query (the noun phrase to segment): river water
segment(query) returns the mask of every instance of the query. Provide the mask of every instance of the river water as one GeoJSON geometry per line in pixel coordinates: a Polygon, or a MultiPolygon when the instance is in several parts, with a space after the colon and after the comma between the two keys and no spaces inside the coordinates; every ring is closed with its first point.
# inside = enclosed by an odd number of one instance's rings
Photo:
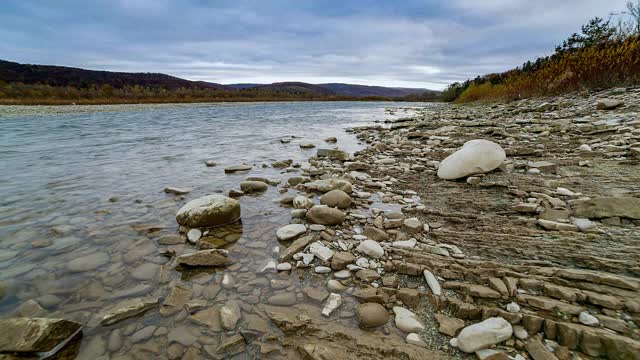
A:
{"type": "MultiPolygon", "coordinates": [[[[243,223],[209,234],[219,239],[220,246],[240,254],[236,264],[228,268],[187,274],[172,269],[162,251],[171,250],[178,254],[191,251],[192,244],[161,245],[178,235],[175,213],[188,200],[214,193],[228,193],[249,175],[284,180],[297,174],[268,166],[274,161],[291,159],[300,164],[315,153],[316,149],[302,150],[299,143],[310,142],[321,148],[335,147],[352,152],[362,148],[346,128],[409,115],[401,111],[391,116],[385,108],[419,106],[411,103],[345,102],[296,102],[288,103],[134,105],[39,107],[0,107],[0,293],[0,316],[16,315],[59,317],[86,323],[79,358],[110,358],[155,347],[163,354],[173,342],[178,351],[191,347],[218,346],[230,333],[216,331],[191,320],[186,310],[160,315],[157,310],[108,328],[97,326],[100,312],[123,299],[145,296],[165,297],[172,287],[178,285],[190,290],[194,309],[220,306],[233,299],[239,299],[245,319],[251,319],[251,307],[274,293],[267,281],[276,278],[293,284],[283,291],[296,291],[300,301],[305,301],[299,290],[306,285],[292,274],[258,274],[258,269],[265,261],[274,258],[273,248],[280,245],[274,235],[278,227],[291,222],[290,211],[273,201],[283,195],[272,185],[264,195],[241,197],[243,223]],[[243,163],[253,165],[250,172],[225,174],[223,168],[243,163]],[[166,194],[162,190],[168,186],[190,188],[192,192],[182,197],[166,194]],[[234,279],[235,286],[219,289],[224,271],[234,279]],[[334,145],[326,144],[323,139],[334,135],[339,141],[334,145]],[[218,166],[206,167],[205,160],[214,160],[218,166]],[[281,143],[282,138],[292,139],[289,143],[281,143]]],[[[250,347],[242,355],[252,357],[250,347]]]]}

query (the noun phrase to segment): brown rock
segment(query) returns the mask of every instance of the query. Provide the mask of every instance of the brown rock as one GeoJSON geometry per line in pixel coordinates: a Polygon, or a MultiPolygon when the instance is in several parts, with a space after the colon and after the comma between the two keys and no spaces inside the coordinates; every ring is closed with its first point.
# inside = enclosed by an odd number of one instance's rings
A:
{"type": "Polygon", "coordinates": [[[293,256],[295,254],[303,250],[307,246],[314,240],[314,235],[307,235],[309,236],[304,236],[295,240],[290,246],[283,250],[280,256],[280,262],[288,262],[293,256]]]}
{"type": "Polygon", "coordinates": [[[372,328],[380,326],[386,324],[390,317],[388,311],[381,305],[377,303],[363,303],[358,306],[357,312],[360,325],[366,328],[372,328]]]}
{"type": "Polygon", "coordinates": [[[352,264],[356,257],[352,254],[348,252],[337,252],[332,258],[331,264],[331,268],[334,270],[344,270],[348,264],[352,264]]]}
{"type": "Polygon", "coordinates": [[[558,360],[556,356],[552,353],[548,351],[546,347],[538,340],[532,340],[525,345],[525,348],[528,352],[531,357],[535,360],[558,360]]]}
{"type": "Polygon", "coordinates": [[[76,322],[60,319],[38,318],[8,318],[6,319],[0,319],[0,328],[3,330],[0,333],[0,353],[11,352],[19,352],[23,353],[38,352],[49,352],[75,335],[81,330],[82,325],[76,322]]]}
{"type": "Polygon", "coordinates": [[[204,266],[219,267],[228,265],[233,264],[233,261],[227,257],[227,253],[219,249],[210,249],[206,250],[202,250],[187,254],[181,255],[177,258],[177,262],[181,265],[192,266],[204,266]]]}
{"type": "Polygon", "coordinates": [[[452,337],[455,337],[460,330],[466,326],[463,320],[449,317],[445,315],[439,314],[435,314],[435,318],[439,324],[439,332],[452,337]]]}
{"type": "Polygon", "coordinates": [[[415,289],[404,288],[400,288],[396,293],[397,299],[401,300],[407,307],[412,308],[416,308],[420,301],[420,292],[415,289]]]}
{"type": "Polygon", "coordinates": [[[504,282],[500,279],[495,277],[489,279],[489,287],[497,291],[504,297],[509,297],[509,291],[506,286],[504,282]]]}
{"type": "Polygon", "coordinates": [[[364,270],[360,270],[356,273],[356,277],[357,277],[364,282],[370,283],[371,282],[377,280],[381,278],[377,271],[369,269],[362,269],[364,270]]]}
{"type": "Polygon", "coordinates": [[[375,227],[371,226],[365,226],[364,230],[363,235],[372,240],[377,241],[385,241],[389,239],[389,235],[384,231],[375,227]]]}

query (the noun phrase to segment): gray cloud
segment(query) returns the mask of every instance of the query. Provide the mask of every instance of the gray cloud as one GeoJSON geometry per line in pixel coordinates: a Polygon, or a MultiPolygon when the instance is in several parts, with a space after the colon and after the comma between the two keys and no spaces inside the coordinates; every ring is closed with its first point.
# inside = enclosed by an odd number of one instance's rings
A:
{"type": "Polygon", "coordinates": [[[52,2],[10,0],[0,6],[0,58],[29,63],[45,63],[120,71],[162,72],[190,79],[224,83],[292,81],[323,82],[345,82],[380,85],[442,88],[448,84],[481,74],[505,70],[539,56],[549,54],[558,43],[592,17],[601,16],[623,8],[625,0],[602,1],[598,0],[529,1],[523,0],[451,0],[444,4],[433,1],[409,1],[398,4],[383,2],[374,3],[362,0],[328,1],[323,8],[316,3],[279,0],[265,2],[251,1],[219,1],[214,5],[203,5],[200,1],[138,0],[100,1],[90,6],[71,0],[52,2]]]}

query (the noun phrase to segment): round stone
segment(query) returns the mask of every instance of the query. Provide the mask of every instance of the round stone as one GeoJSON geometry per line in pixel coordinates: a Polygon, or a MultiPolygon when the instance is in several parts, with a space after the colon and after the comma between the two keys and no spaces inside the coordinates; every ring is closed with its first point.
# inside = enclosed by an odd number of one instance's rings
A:
{"type": "Polygon", "coordinates": [[[342,209],[345,209],[351,206],[352,200],[350,196],[345,192],[341,190],[331,190],[320,197],[320,202],[322,205],[326,205],[330,207],[334,207],[342,209]]]}
{"type": "Polygon", "coordinates": [[[234,199],[221,195],[215,194],[199,198],[191,201],[186,204],[177,212],[176,221],[181,225],[191,227],[215,227],[233,223],[239,220],[241,215],[240,202],[234,199]]]}
{"type": "Polygon", "coordinates": [[[389,314],[387,310],[380,304],[376,303],[363,303],[358,306],[357,312],[360,325],[366,328],[372,328],[380,326],[386,324],[389,319],[389,314]]]}
{"type": "Polygon", "coordinates": [[[307,219],[311,222],[315,224],[328,225],[339,225],[345,220],[346,214],[341,211],[337,209],[324,206],[315,206],[308,211],[306,215],[307,219]]]}

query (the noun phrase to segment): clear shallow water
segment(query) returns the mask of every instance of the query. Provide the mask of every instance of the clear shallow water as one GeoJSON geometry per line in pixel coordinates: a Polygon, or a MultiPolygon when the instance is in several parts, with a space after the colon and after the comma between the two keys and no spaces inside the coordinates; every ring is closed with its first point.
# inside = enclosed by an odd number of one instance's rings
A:
{"type": "MultiPolygon", "coordinates": [[[[158,254],[169,248],[179,254],[192,248],[186,244],[164,246],[157,243],[161,237],[176,234],[175,211],[188,200],[216,192],[226,193],[249,175],[283,180],[296,174],[263,166],[278,160],[291,159],[299,163],[315,154],[316,149],[299,149],[300,142],[311,142],[322,148],[333,147],[322,140],[329,136],[338,137],[337,147],[351,152],[362,148],[344,129],[391,118],[384,109],[399,105],[390,103],[340,102],[314,102],[307,103],[200,104],[57,107],[0,107],[0,274],[0,285],[6,294],[0,300],[0,314],[12,314],[25,301],[33,299],[44,309],[38,315],[64,317],[95,325],[96,313],[127,296],[120,296],[137,289],[130,297],[145,295],[164,296],[171,285],[183,282],[193,290],[195,300],[206,288],[220,283],[221,272],[210,271],[197,275],[195,280],[170,268],[168,259],[158,254]],[[75,260],[98,254],[100,266],[78,270],[67,265],[75,260]],[[183,199],[162,192],[168,186],[192,188],[192,192],[183,199]],[[242,163],[254,165],[250,172],[226,175],[223,168],[242,163]],[[205,159],[219,163],[216,167],[205,167],[205,159]],[[294,137],[289,144],[281,144],[280,138],[294,137]]],[[[272,248],[279,245],[274,235],[276,228],[290,222],[289,210],[276,205],[273,200],[281,196],[276,187],[271,187],[265,195],[242,197],[243,224],[238,227],[221,230],[214,236],[226,241],[226,246],[239,253],[238,265],[226,270],[240,283],[256,280],[258,264],[273,257],[272,248]]],[[[137,331],[142,325],[172,328],[185,322],[185,314],[166,316],[150,314],[122,325],[137,331]]],[[[84,354],[100,355],[101,345],[113,330],[90,326],[82,343],[84,354]]],[[[244,294],[236,288],[225,290],[207,305],[215,305],[248,294],[261,301],[273,292],[251,288],[244,294]]],[[[119,352],[128,352],[126,341],[119,352]]],[[[163,341],[161,337],[153,336],[152,341],[163,341]]],[[[409,115],[398,111],[394,117],[409,115]]],[[[202,334],[196,325],[193,331],[202,334]]]]}

